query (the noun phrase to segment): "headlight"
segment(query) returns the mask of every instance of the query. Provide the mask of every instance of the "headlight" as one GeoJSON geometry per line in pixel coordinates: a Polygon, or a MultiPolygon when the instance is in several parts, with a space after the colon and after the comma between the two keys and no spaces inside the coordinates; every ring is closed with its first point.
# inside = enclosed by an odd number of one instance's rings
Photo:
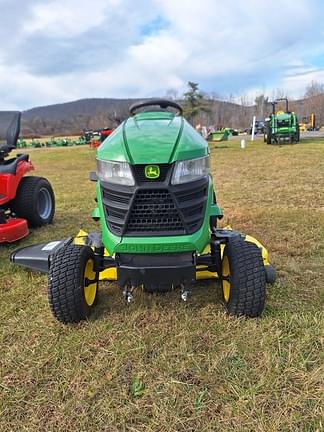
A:
{"type": "Polygon", "coordinates": [[[134,186],[135,184],[131,169],[128,163],[126,162],[105,161],[103,160],[97,159],[97,175],[99,179],[104,182],[119,184],[121,185],[134,186]]]}
{"type": "Polygon", "coordinates": [[[195,159],[180,161],[176,162],[171,182],[173,184],[180,184],[189,182],[200,179],[200,178],[208,176],[210,171],[209,160],[209,156],[195,159]]]}

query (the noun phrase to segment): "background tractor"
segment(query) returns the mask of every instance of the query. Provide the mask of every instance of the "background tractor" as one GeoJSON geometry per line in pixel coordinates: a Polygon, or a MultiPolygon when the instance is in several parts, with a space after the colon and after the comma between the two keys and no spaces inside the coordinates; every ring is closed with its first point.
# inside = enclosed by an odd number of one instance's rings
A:
{"type": "Polygon", "coordinates": [[[319,129],[316,126],[316,118],[315,113],[310,113],[312,114],[308,117],[306,116],[302,118],[302,122],[298,124],[301,132],[310,131],[315,131],[319,129]]]}
{"type": "Polygon", "coordinates": [[[272,104],[272,113],[269,117],[265,119],[265,125],[264,142],[270,144],[284,142],[294,143],[299,142],[300,138],[300,134],[299,125],[296,113],[289,111],[288,102],[287,98],[276,99],[272,104]],[[277,104],[282,101],[285,101],[285,111],[280,110],[276,112],[275,109],[277,104]]]}

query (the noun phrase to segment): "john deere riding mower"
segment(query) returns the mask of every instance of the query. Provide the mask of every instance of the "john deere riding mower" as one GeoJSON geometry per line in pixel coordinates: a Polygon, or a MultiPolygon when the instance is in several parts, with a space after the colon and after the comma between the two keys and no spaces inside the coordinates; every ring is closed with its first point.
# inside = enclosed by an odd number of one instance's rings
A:
{"type": "Polygon", "coordinates": [[[257,317],[263,312],[267,282],[274,282],[275,274],[269,262],[267,250],[254,238],[232,230],[217,228],[217,221],[222,218],[222,212],[217,202],[210,173],[210,160],[208,144],[183,118],[181,106],[172,101],[152,100],[133,105],[130,109],[131,117],[126,120],[103,143],[97,151],[97,171],[89,177],[96,182],[96,197],[97,205],[91,216],[100,223],[101,233],[88,233],[81,231],[78,236],[18,250],[11,255],[11,260],[15,263],[48,273],[48,293],[50,306],[53,314],[61,323],[76,322],[87,318],[96,303],[99,279],[116,280],[126,301],[134,301],[135,292],[140,289],[148,293],[163,293],[173,290],[179,290],[179,296],[185,302],[189,297],[196,279],[209,278],[219,278],[225,307],[230,314],[257,317]]]}
{"type": "Polygon", "coordinates": [[[299,142],[300,138],[299,124],[297,117],[295,113],[289,111],[288,102],[288,98],[281,98],[271,103],[272,105],[272,113],[269,118],[265,119],[265,125],[264,142],[267,142],[267,144],[280,143],[282,142],[295,143],[299,142]],[[280,110],[280,111],[275,112],[276,106],[281,101],[285,101],[285,111],[280,110]]]}

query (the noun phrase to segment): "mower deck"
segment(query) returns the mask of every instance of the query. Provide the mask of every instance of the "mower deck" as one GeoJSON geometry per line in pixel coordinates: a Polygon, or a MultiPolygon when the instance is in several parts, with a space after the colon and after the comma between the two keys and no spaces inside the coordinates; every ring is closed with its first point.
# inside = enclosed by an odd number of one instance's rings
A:
{"type": "MultiPolygon", "coordinates": [[[[81,229],[76,236],[56,241],[34,245],[18,249],[11,254],[10,261],[20,266],[44,273],[48,273],[54,256],[60,249],[70,243],[80,246],[90,246],[94,251],[99,250],[102,246],[98,246],[99,233],[88,233],[81,229]]],[[[220,249],[222,258],[226,240],[240,235],[246,241],[254,244],[261,250],[263,262],[265,269],[268,283],[273,283],[272,276],[273,269],[269,261],[268,251],[258,240],[251,236],[242,234],[228,227],[225,229],[220,229],[216,231],[221,242],[220,249]]],[[[202,254],[198,256],[194,265],[196,280],[215,279],[220,277],[215,268],[215,264],[212,260],[211,253],[211,247],[209,244],[202,254]]],[[[99,280],[117,281],[117,264],[114,258],[109,256],[108,250],[104,249],[103,256],[100,257],[101,261],[99,271],[99,280]]],[[[166,266],[164,260],[164,266],[151,267],[153,276],[155,278],[154,272],[162,272],[165,278],[166,271],[172,272],[172,265],[166,266]]],[[[126,266],[130,272],[140,269],[139,268],[139,263],[126,266]]],[[[187,262],[183,267],[187,269],[191,266],[187,262]]],[[[179,266],[175,267],[173,266],[175,271],[179,271],[179,266]]],[[[148,267],[142,267],[142,271],[146,268],[148,267]]]]}
{"type": "Polygon", "coordinates": [[[26,220],[21,218],[8,218],[4,223],[0,223],[0,243],[10,243],[14,242],[23,238],[29,234],[28,225],[26,220]]]}

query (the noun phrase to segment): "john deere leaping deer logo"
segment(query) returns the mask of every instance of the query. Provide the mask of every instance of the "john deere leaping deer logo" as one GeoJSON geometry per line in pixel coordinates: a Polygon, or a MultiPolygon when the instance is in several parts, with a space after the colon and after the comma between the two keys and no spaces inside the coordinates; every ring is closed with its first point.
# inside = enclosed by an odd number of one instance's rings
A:
{"type": "Polygon", "coordinates": [[[155,179],[159,178],[160,174],[160,169],[158,165],[148,165],[146,166],[145,167],[145,177],[149,179],[155,179]]]}

